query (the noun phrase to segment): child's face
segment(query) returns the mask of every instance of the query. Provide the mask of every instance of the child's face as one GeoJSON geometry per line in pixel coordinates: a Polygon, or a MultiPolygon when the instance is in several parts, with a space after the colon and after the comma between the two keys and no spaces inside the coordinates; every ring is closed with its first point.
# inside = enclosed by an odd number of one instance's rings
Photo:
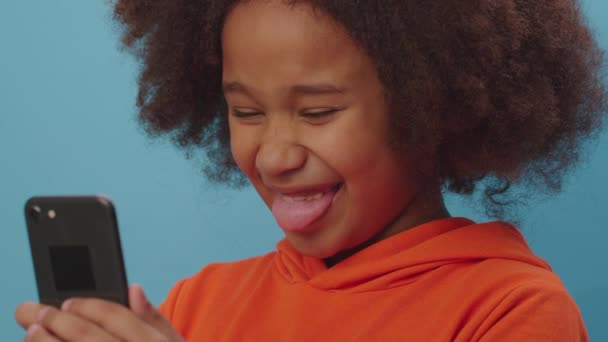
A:
{"type": "Polygon", "coordinates": [[[349,35],[331,19],[305,5],[287,6],[278,1],[249,1],[236,6],[227,17],[222,37],[224,90],[229,109],[229,121],[232,152],[237,163],[269,207],[291,243],[303,253],[318,257],[328,257],[362,243],[379,233],[399,229],[390,226],[407,208],[420,186],[416,176],[415,165],[404,158],[398,158],[388,144],[390,124],[382,87],[371,60],[359,49],[349,35]]]}

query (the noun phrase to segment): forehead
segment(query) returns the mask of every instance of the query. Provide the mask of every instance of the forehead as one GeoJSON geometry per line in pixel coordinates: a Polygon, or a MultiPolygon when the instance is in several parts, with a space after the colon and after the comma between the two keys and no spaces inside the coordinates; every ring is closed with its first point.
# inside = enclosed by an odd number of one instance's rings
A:
{"type": "Polygon", "coordinates": [[[315,73],[345,73],[361,67],[367,62],[364,54],[345,29],[329,16],[305,3],[290,5],[285,4],[281,1],[253,1],[242,2],[235,6],[226,18],[222,34],[222,49],[224,72],[239,74],[246,71],[255,71],[260,74],[271,72],[275,75],[294,76],[292,77],[308,76],[313,77],[315,73]]]}

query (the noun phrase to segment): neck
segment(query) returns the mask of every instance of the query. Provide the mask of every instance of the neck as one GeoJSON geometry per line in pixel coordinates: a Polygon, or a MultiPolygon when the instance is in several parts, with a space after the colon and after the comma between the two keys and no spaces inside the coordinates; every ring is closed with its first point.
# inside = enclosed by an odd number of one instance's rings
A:
{"type": "Polygon", "coordinates": [[[356,253],[370,246],[391,236],[428,222],[439,219],[451,217],[446,207],[440,190],[417,194],[396,218],[377,234],[356,247],[346,250],[341,251],[330,257],[324,259],[324,264],[329,268],[356,253]]]}

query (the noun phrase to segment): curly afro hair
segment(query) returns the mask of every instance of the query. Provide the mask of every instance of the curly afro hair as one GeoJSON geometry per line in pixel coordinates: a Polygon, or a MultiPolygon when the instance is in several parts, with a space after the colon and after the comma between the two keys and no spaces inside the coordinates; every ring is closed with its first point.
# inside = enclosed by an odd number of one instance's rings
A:
{"type": "MultiPolygon", "coordinates": [[[[414,145],[429,152],[444,190],[459,194],[481,193],[489,216],[501,217],[511,201],[508,196],[511,185],[525,185],[527,189],[545,192],[559,192],[564,177],[580,159],[585,142],[597,136],[606,115],[608,96],[604,82],[603,54],[586,23],[577,0],[475,0],[471,1],[341,0],[282,1],[291,4],[305,2],[328,14],[347,29],[354,39],[373,60],[389,101],[394,129],[391,140],[398,146],[414,145]]],[[[224,17],[239,0],[116,0],[113,16],[122,30],[122,43],[142,64],[137,102],[140,119],[151,135],[169,134],[179,145],[189,151],[193,148],[204,147],[208,160],[203,170],[211,181],[242,185],[244,180],[230,153],[225,101],[222,93],[221,34],[224,17]]]]}

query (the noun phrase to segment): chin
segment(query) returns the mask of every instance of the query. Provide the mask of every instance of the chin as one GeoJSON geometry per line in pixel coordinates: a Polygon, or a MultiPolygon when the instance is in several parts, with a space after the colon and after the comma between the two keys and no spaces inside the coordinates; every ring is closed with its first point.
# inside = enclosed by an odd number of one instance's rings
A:
{"type": "Polygon", "coordinates": [[[316,258],[321,259],[325,259],[334,256],[344,250],[348,249],[348,246],[343,246],[336,244],[328,243],[328,241],[319,241],[304,239],[300,237],[291,236],[287,235],[287,239],[289,240],[293,247],[297,249],[301,253],[307,256],[316,258]]]}

